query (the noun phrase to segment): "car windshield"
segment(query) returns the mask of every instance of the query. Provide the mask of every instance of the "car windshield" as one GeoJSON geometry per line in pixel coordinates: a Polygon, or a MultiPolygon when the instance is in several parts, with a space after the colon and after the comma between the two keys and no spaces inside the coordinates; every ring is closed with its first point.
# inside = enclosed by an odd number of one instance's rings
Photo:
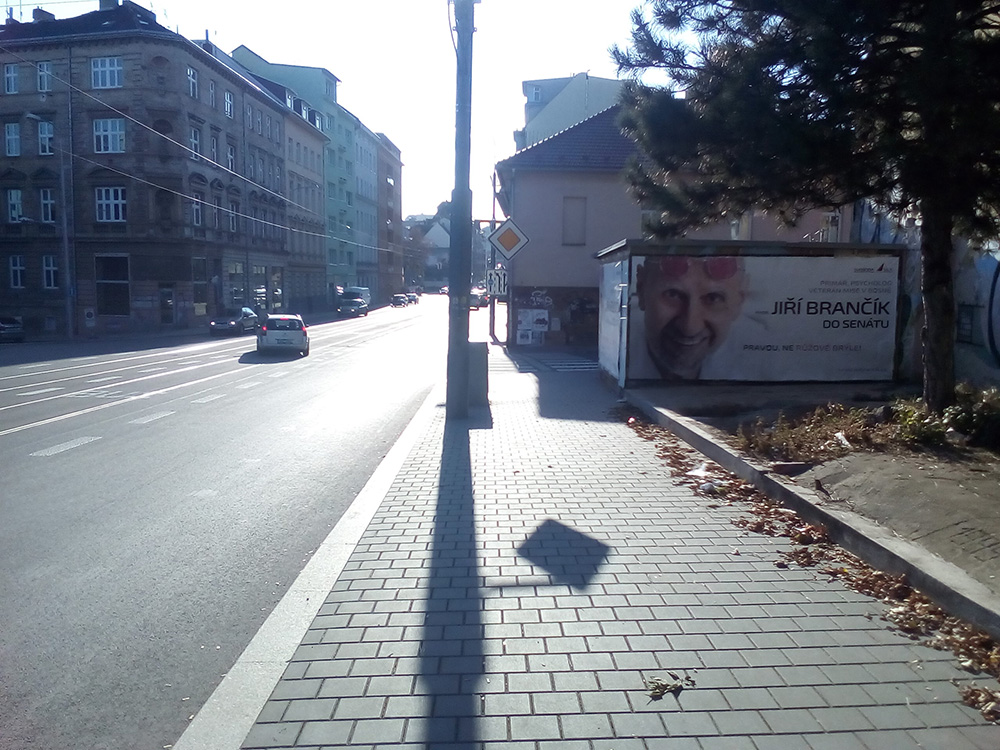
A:
{"type": "Polygon", "coordinates": [[[236,318],[241,317],[242,313],[237,310],[227,310],[219,315],[217,319],[221,319],[236,318]]]}
{"type": "Polygon", "coordinates": [[[363,300],[352,299],[348,299],[344,304],[349,307],[357,307],[363,304],[363,300]]]}

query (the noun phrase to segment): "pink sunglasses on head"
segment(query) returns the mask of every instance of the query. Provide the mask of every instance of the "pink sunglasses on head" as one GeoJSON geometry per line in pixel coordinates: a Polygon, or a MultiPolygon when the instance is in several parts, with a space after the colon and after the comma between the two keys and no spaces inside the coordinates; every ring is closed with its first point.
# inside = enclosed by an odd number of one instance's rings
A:
{"type": "Polygon", "coordinates": [[[690,269],[692,263],[700,263],[705,275],[714,280],[723,280],[731,278],[736,275],[739,268],[737,257],[718,257],[694,258],[683,256],[670,256],[659,259],[659,270],[666,278],[675,279],[683,277],[690,269]]]}

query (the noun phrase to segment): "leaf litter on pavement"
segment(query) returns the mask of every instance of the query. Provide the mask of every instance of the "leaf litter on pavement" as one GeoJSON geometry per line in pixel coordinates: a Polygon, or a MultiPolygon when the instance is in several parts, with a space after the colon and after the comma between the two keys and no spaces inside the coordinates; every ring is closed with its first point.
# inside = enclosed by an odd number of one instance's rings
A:
{"type": "MultiPolygon", "coordinates": [[[[805,568],[815,568],[819,575],[837,579],[850,589],[882,601],[888,607],[882,617],[889,629],[931,648],[954,653],[962,670],[994,678],[1000,686],[1000,643],[983,631],[943,610],[927,596],[910,585],[904,576],[878,571],[831,540],[823,526],[806,522],[794,511],[779,504],[749,484],[703,456],[668,430],[623,407],[615,412],[641,439],[656,443],[656,454],[668,468],[673,478],[710,501],[706,507],[736,506],[748,513],[732,522],[749,532],[787,538],[794,545],[791,550],[780,553],[774,564],[781,569],[794,565],[805,568]]],[[[978,710],[987,721],[1000,724],[1000,689],[953,681],[965,704],[978,710]]],[[[669,692],[676,694],[686,685],[676,680],[667,682],[653,678],[643,678],[650,696],[654,701],[669,692]]]]}

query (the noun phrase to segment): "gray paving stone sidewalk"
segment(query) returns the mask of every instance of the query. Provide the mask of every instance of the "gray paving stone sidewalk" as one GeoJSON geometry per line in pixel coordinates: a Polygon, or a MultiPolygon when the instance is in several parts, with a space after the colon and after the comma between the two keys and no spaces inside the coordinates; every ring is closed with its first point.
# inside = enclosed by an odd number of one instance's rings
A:
{"type": "Polygon", "coordinates": [[[787,541],[748,533],[731,524],[740,509],[714,506],[673,481],[649,444],[611,415],[616,396],[599,384],[595,372],[521,372],[500,362],[502,351],[491,347],[490,407],[461,422],[446,424],[442,406],[408,458],[248,736],[243,748],[501,748],[543,750],[815,750],[999,749],[1000,731],[963,703],[951,680],[973,681],[951,654],[927,649],[886,629],[881,604],[803,568],[778,569],[774,563],[787,541]],[[647,683],[690,678],[685,690],[652,700],[647,683]]]}

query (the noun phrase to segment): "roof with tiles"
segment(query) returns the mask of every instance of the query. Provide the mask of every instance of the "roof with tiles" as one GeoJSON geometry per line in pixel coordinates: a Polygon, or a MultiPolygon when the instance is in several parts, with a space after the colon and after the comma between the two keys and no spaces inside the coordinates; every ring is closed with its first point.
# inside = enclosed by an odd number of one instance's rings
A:
{"type": "Polygon", "coordinates": [[[629,159],[637,153],[636,144],[622,133],[617,123],[620,107],[615,105],[585,120],[519,152],[497,164],[497,170],[518,169],[560,171],[621,171],[629,159]]]}
{"type": "Polygon", "coordinates": [[[95,11],[71,18],[55,19],[44,16],[36,16],[36,21],[23,23],[8,19],[6,24],[0,27],[0,39],[4,42],[60,39],[70,37],[107,36],[107,35],[138,32],[159,35],[178,36],[173,32],[156,22],[156,17],[154,13],[127,0],[123,0],[122,4],[110,9],[95,11]]]}

